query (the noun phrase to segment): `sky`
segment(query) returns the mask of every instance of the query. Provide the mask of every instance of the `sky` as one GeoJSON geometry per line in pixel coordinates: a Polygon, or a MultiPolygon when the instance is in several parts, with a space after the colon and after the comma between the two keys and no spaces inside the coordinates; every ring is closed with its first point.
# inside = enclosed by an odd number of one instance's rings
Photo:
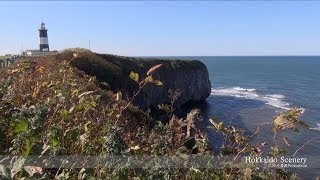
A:
{"type": "Polygon", "coordinates": [[[39,49],[39,36],[38,29],[42,21],[47,25],[50,50],[60,50],[75,47],[89,48],[89,40],[92,51],[103,53],[131,56],[206,56],[267,55],[320,55],[320,1],[178,1],[119,1],[34,1],[0,1],[0,55],[9,53],[14,54],[20,53],[22,49],[39,49]]]}

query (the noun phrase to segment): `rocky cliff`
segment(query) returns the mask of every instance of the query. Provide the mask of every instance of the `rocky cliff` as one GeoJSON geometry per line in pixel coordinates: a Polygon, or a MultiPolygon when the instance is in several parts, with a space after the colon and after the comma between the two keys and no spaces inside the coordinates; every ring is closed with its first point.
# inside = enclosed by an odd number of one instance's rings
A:
{"type": "Polygon", "coordinates": [[[133,103],[144,110],[151,108],[156,108],[160,104],[170,103],[170,98],[169,91],[178,89],[182,92],[178,99],[174,104],[177,108],[189,102],[204,101],[210,94],[211,86],[206,66],[202,62],[194,60],[170,60],[150,58],[137,58],[109,55],[101,55],[86,51],[66,51],[63,55],[73,56],[72,65],[85,72],[88,74],[96,76],[103,86],[114,91],[121,91],[124,98],[130,98],[139,88],[138,84],[128,77],[131,71],[137,72],[140,76],[140,80],[144,78],[148,70],[153,66],[158,64],[162,64],[164,65],[152,75],[154,79],[160,80],[164,85],[158,86],[150,83],[146,85],[134,100],[133,103]]]}

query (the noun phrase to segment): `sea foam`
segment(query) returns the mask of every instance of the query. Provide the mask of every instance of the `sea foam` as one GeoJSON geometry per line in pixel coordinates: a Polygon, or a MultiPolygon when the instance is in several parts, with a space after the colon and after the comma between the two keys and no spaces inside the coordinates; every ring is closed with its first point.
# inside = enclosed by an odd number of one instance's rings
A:
{"type": "Polygon", "coordinates": [[[309,129],[313,130],[320,131],[320,123],[316,123],[317,126],[309,129]]]}
{"type": "Polygon", "coordinates": [[[289,103],[285,102],[284,100],[285,96],[281,94],[260,94],[255,90],[257,89],[249,89],[238,87],[232,87],[230,88],[218,88],[216,89],[212,88],[211,91],[211,95],[218,96],[228,96],[240,98],[256,100],[262,101],[269,105],[274,107],[283,109],[287,110],[291,109],[289,107],[289,103]]]}

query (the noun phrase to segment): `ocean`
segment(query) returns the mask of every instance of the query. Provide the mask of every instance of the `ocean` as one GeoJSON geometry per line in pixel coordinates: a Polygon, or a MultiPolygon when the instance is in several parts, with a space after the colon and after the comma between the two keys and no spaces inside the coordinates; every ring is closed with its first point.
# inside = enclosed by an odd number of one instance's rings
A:
{"type": "MultiPolygon", "coordinates": [[[[296,133],[288,130],[278,134],[280,146],[287,150],[287,155],[291,155],[305,143],[305,146],[298,151],[295,157],[308,157],[307,168],[296,168],[293,170],[305,179],[313,179],[320,174],[320,72],[320,57],[314,56],[251,56],[247,57],[243,56],[221,57],[215,56],[213,57],[175,57],[178,58],[200,60],[207,66],[212,86],[211,94],[207,101],[207,106],[204,113],[209,117],[214,117],[228,124],[236,125],[247,130],[247,134],[251,134],[256,131],[258,126],[260,126],[260,132],[255,138],[253,142],[258,144],[260,142],[268,142],[268,146],[264,149],[269,150],[273,142],[272,120],[274,116],[281,112],[296,107],[304,108],[304,113],[299,117],[311,127],[308,129],[301,129],[300,133],[296,133]],[[291,146],[289,148],[282,140],[286,135],[291,146]]],[[[213,130],[209,135],[210,142],[215,146],[216,135],[213,130]]]]}

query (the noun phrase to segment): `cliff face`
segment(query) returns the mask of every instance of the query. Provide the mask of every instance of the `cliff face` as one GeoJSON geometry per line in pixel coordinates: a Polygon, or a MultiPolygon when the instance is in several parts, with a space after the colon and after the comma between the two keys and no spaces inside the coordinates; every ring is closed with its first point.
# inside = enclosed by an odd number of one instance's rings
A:
{"type": "MultiPolygon", "coordinates": [[[[155,79],[160,79],[163,83],[162,87],[156,86],[151,84],[144,90],[146,99],[151,99],[146,106],[153,106],[159,104],[166,103],[170,102],[170,97],[169,90],[175,91],[177,89],[181,91],[181,95],[180,95],[175,103],[178,107],[190,101],[201,101],[206,99],[210,95],[211,87],[206,66],[199,61],[177,61],[179,60],[173,62],[167,61],[160,62],[165,65],[161,68],[153,75],[155,79]],[[175,63],[179,66],[175,67],[175,63]],[[150,93],[147,92],[150,91],[150,93]]],[[[159,62],[155,61],[154,64],[158,64],[159,62]]]]}
{"type": "Polygon", "coordinates": [[[169,60],[149,58],[133,58],[110,55],[101,55],[87,52],[85,53],[77,52],[77,55],[73,57],[72,65],[85,72],[88,74],[96,76],[99,81],[104,81],[105,86],[115,91],[121,91],[124,98],[130,98],[134,93],[138,91],[138,84],[128,77],[131,71],[137,72],[140,76],[140,80],[145,77],[146,72],[153,66],[159,64],[163,64],[163,66],[152,75],[154,79],[160,80],[163,84],[161,87],[150,83],[146,85],[134,100],[133,103],[144,110],[151,108],[156,108],[160,104],[170,103],[169,90],[174,90],[179,89],[181,94],[175,104],[176,108],[190,101],[203,101],[210,95],[211,87],[207,69],[205,65],[202,62],[194,60],[169,60]]]}

